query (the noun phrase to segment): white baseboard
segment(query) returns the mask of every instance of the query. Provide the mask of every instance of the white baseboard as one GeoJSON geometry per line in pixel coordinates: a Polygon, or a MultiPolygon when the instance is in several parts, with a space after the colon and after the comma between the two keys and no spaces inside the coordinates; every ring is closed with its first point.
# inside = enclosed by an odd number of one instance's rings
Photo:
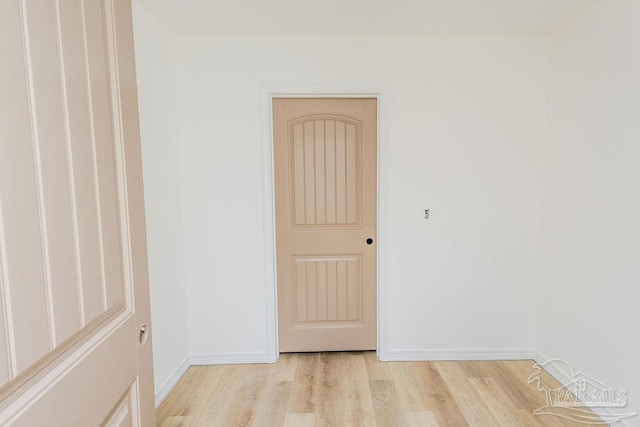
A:
{"type": "Polygon", "coordinates": [[[156,389],[155,396],[156,408],[160,405],[174,387],[190,366],[190,361],[188,355],[179,365],[173,373],[156,389]]]}
{"type": "MultiPolygon", "coordinates": [[[[572,377],[568,376],[566,372],[556,368],[556,365],[550,364],[544,366],[544,370],[557,380],[561,385],[569,384],[573,379],[572,377]]],[[[597,415],[604,418],[608,418],[614,415],[613,410],[609,408],[597,407],[590,407],[591,410],[597,415]]],[[[538,351],[536,351],[534,357],[535,362],[542,365],[551,360],[547,357],[538,351]]],[[[622,419],[615,423],[615,427],[632,427],[626,420],[622,419]]]]}
{"type": "Polygon", "coordinates": [[[459,361],[482,360],[524,360],[533,359],[537,352],[532,349],[525,349],[517,348],[515,349],[425,349],[402,350],[388,350],[379,356],[381,361],[459,361]]]}
{"type": "Polygon", "coordinates": [[[192,354],[189,359],[189,365],[206,365],[229,364],[241,364],[264,363],[270,363],[268,355],[266,352],[245,352],[241,353],[200,353],[192,354]]]}

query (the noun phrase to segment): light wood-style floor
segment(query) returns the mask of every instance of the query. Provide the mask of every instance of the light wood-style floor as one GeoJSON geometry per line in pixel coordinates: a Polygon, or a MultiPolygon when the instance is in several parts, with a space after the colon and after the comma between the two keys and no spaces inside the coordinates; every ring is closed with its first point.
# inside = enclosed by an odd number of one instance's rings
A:
{"type": "MultiPolygon", "coordinates": [[[[316,426],[528,426],[586,426],[556,415],[533,415],[534,411],[546,404],[546,394],[526,381],[534,371],[534,361],[424,362],[379,362],[374,352],[318,353],[282,354],[277,364],[227,365],[191,367],[157,410],[157,425],[164,427],[189,426],[282,426],[293,427],[316,426]]],[[[558,388],[559,384],[543,371],[541,384],[546,388],[558,388]]]]}

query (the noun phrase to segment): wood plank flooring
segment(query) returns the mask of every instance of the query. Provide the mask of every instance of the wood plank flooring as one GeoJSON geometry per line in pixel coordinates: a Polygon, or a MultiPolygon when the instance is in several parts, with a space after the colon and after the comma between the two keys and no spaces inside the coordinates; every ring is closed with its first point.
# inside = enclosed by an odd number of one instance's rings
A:
{"type": "MultiPolygon", "coordinates": [[[[320,353],[282,354],[276,364],[199,366],[191,367],[157,410],[157,422],[160,427],[195,426],[280,426],[293,427],[316,426],[486,426],[490,427],[501,426],[582,426],[586,425],[553,415],[533,415],[535,410],[546,404],[546,394],[538,390],[535,384],[527,384],[528,377],[534,372],[534,361],[418,362],[379,362],[374,352],[343,353],[320,353]]],[[[560,385],[544,371],[540,381],[545,388],[556,388],[560,385]]]]}

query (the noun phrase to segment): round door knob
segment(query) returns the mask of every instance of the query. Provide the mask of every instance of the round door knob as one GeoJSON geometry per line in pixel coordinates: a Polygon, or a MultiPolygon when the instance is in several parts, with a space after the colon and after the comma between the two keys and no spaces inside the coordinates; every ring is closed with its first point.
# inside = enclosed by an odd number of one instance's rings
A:
{"type": "Polygon", "coordinates": [[[373,238],[370,237],[366,239],[366,241],[367,245],[371,245],[373,242],[373,238]]]}

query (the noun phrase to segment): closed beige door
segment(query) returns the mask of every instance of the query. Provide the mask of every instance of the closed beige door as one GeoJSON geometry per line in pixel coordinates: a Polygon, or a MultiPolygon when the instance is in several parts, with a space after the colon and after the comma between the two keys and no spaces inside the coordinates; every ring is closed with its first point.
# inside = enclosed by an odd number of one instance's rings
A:
{"type": "Polygon", "coordinates": [[[371,350],[376,348],[376,191],[377,99],[307,99],[275,98],[273,102],[276,223],[276,238],[279,348],[281,352],[357,350],[371,350]]]}
{"type": "Polygon", "coordinates": [[[0,159],[0,426],[150,426],[155,424],[150,334],[139,332],[144,324],[149,331],[149,306],[146,249],[131,11],[129,0],[1,0],[0,5],[0,159]]]}

